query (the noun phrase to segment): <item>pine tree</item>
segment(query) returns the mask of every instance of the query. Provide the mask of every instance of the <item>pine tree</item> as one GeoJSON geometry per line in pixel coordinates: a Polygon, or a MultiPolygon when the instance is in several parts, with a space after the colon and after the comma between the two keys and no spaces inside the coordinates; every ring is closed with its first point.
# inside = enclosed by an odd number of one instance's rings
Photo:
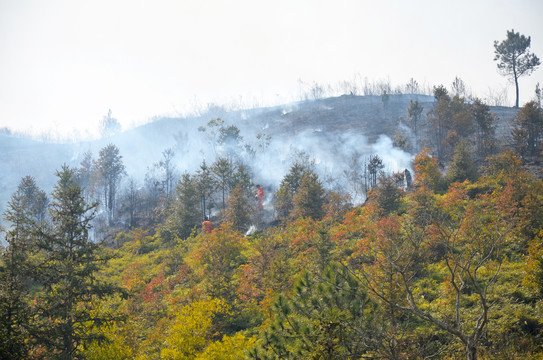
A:
{"type": "Polygon", "coordinates": [[[477,173],[477,168],[473,161],[473,159],[468,148],[466,141],[460,141],[456,147],[454,155],[453,160],[450,164],[447,172],[446,177],[449,183],[458,182],[462,182],[466,180],[472,181],[472,182],[476,180],[478,176],[477,173]]]}
{"type": "Polygon", "coordinates": [[[125,167],[122,161],[122,157],[119,152],[119,150],[114,144],[110,144],[100,150],[99,154],[99,158],[96,163],[96,166],[101,180],[101,184],[103,187],[104,205],[108,213],[108,220],[111,225],[114,217],[114,213],[116,205],[117,188],[122,177],[125,173],[125,167]]]}
{"type": "Polygon", "coordinates": [[[251,208],[248,200],[243,188],[238,185],[231,193],[229,198],[227,202],[227,207],[224,215],[225,221],[232,223],[232,228],[236,231],[243,233],[247,230],[251,220],[251,208]]]}
{"type": "Polygon", "coordinates": [[[219,158],[212,164],[211,170],[216,180],[217,186],[221,192],[222,196],[222,209],[225,209],[226,205],[226,200],[228,193],[230,189],[230,184],[232,183],[232,179],[234,172],[234,167],[232,163],[228,159],[224,158],[219,158]]]}
{"type": "Polygon", "coordinates": [[[204,159],[201,165],[200,164],[200,169],[197,170],[196,179],[197,188],[201,198],[202,204],[202,220],[205,220],[210,215],[212,206],[212,195],[216,186],[216,182],[212,175],[211,170],[206,163],[204,159]]]}
{"type": "Polygon", "coordinates": [[[360,359],[369,351],[377,349],[378,327],[374,322],[376,307],[356,279],[346,271],[330,266],[325,271],[321,279],[304,272],[298,279],[290,296],[279,296],[273,306],[273,320],[264,329],[258,346],[251,350],[249,357],[255,359],[360,359]]]}
{"type": "Polygon", "coordinates": [[[490,107],[479,99],[475,99],[472,107],[472,111],[476,132],[476,141],[479,154],[485,157],[489,156],[495,145],[495,129],[496,127],[495,122],[496,118],[495,115],[490,112],[490,107]]]}
{"type": "Polygon", "coordinates": [[[72,359],[77,357],[84,343],[93,339],[90,329],[95,326],[99,326],[111,319],[98,315],[92,311],[90,304],[100,299],[113,295],[118,289],[96,278],[101,265],[108,258],[100,252],[100,245],[91,241],[89,233],[97,204],[88,205],[85,201],[82,190],[79,186],[73,169],[64,166],[57,172],[58,180],[52,195],[53,200],[50,206],[51,226],[39,230],[38,246],[43,252],[43,262],[40,267],[37,276],[42,285],[42,291],[38,294],[36,302],[36,320],[39,327],[38,339],[47,349],[52,356],[59,359],[72,359]]]}
{"type": "Polygon", "coordinates": [[[514,142],[518,153],[522,156],[532,156],[537,155],[540,148],[543,144],[543,111],[534,100],[526,104],[522,109],[520,109],[513,120],[513,124],[514,128],[512,132],[514,142]]]}
{"type": "Polygon", "coordinates": [[[49,200],[45,192],[37,186],[34,178],[30,176],[26,176],[22,178],[17,190],[13,195],[8,203],[8,207],[5,212],[4,217],[7,222],[11,224],[12,228],[16,231],[19,237],[28,236],[32,229],[36,226],[41,224],[45,220],[47,207],[49,200]]]}
{"type": "Polygon", "coordinates": [[[497,66],[500,72],[514,81],[516,90],[516,96],[515,107],[519,108],[519,89],[518,78],[522,76],[531,74],[540,64],[539,58],[534,54],[529,52],[531,41],[531,37],[522,35],[513,29],[507,32],[507,39],[500,42],[494,41],[495,55],[494,61],[498,61],[497,66]]]}
{"type": "Polygon", "coordinates": [[[189,173],[184,173],[177,186],[171,210],[171,213],[166,222],[168,230],[172,231],[177,236],[182,239],[184,239],[190,236],[193,228],[201,221],[200,198],[198,190],[198,186],[195,179],[191,177],[189,173]]]}
{"type": "Polygon", "coordinates": [[[0,359],[25,359],[28,355],[28,332],[30,324],[29,289],[28,290],[29,270],[29,259],[24,242],[18,237],[18,233],[14,230],[8,232],[5,239],[8,246],[0,252],[0,359]]]}
{"type": "Polygon", "coordinates": [[[303,217],[308,217],[319,221],[324,215],[324,209],[323,207],[325,199],[325,191],[318,177],[318,175],[311,171],[307,171],[301,178],[300,184],[293,198],[293,209],[290,216],[294,218],[303,217]]]}
{"type": "Polygon", "coordinates": [[[281,182],[280,187],[276,194],[276,202],[275,206],[279,217],[284,218],[289,217],[294,207],[293,199],[300,186],[302,177],[310,170],[309,166],[297,160],[291,167],[289,173],[285,176],[281,182]]]}
{"type": "Polygon", "coordinates": [[[34,234],[37,227],[45,223],[46,211],[48,199],[45,193],[37,186],[33,177],[27,176],[22,178],[17,190],[11,197],[4,215],[4,220],[11,225],[6,235],[7,247],[0,253],[0,358],[19,359],[26,358],[29,344],[28,340],[30,327],[29,287],[32,281],[32,258],[36,251],[36,244],[34,240],[34,234]]]}

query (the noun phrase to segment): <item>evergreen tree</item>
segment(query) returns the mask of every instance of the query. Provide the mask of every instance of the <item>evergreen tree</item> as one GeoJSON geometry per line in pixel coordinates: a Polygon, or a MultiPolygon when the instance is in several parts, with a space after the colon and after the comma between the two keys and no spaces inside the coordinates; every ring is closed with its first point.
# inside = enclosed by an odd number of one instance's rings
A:
{"type": "Polygon", "coordinates": [[[317,174],[311,171],[308,171],[302,175],[299,186],[293,198],[293,208],[290,215],[294,218],[303,217],[308,217],[319,221],[324,215],[324,210],[325,192],[321,182],[320,182],[317,174]]]}
{"type": "Polygon", "coordinates": [[[206,163],[204,159],[200,166],[195,177],[198,191],[200,195],[202,204],[202,221],[210,217],[212,205],[212,196],[214,192],[216,186],[216,182],[213,176],[210,168],[209,168],[206,163]]]}
{"type": "Polygon", "coordinates": [[[239,186],[233,189],[227,202],[227,207],[225,211],[224,218],[225,221],[232,223],[233,230],[238,231],[242,233],[246,232],[250,223],[251,219],[251,207],[243,188],[239,186]]]}
{"type": "Polygon", "coordinates": [[[398,183],[393,176],[381,176],[379,179],[378,184],[373,188],[371,190],[368,197],[369,201],[378,205],[380,209],[380,215],[385,216],[397,211],[400,209],[401,199],[403,192],[398,185],[398,183]]]}
{"type": "Polygon", "coordinates": [[[6,235],[7,246],[0,254],[0,358],[19,359],[26,358],[29,346],[30,328],[29,288],[32,282],[32,259],[36,252],[35,231],[38,226],[45,224],[46,211],[48,202],[46,194],[37,186],[33,177],[27,176],[22,178],[17,190],[12,196],[3,217],[10,225],[10,229],[6,235]]]}
{"type": "Polygon", "coordinates": [[[300,161],[296,161],[291,167],[289,173],[285,176],[281,182],[280,187],[276,194],[276,202],[275,207],[279,217],[282,218],[287,218],[291,213],[294,207],[293,199],[299,188],[303,175],[311,170],[308,165],[300,161]]]}
{"type": "Polygon", "coordinates": [[[368,189],[376,185],[379,177],[382,173],[382,170],[384,167],[382,159],[377,155],[371,155],[367,167],[368,171],[369,179],[368,183],[366,187],[368,189]]]}
{"type": "Polygon", "coordinates": [[[438,158],[442,158],[445,150],[444,148],[447,132],[451,119],[450,103],[451,99],[446,88],[441,85],[433,88],[433,90],[436,101],[434,108],[428,113],[428,120],[434,132],[433,135],[433,140],[436,147],[438,158]]]}
{"type": "Polygon", "coordinates": [[[0,250],[0,359],[28,359],[30,315],[28,282],[29,280],[29,259],[27,249],[24,243],[18,236],[17,231],[13,230],[8,232],[5,239],[7,244],[5,249],[0,250]]]}
{"type": "Polygon", "coordinates": [[[251,192],[253,187],[252,176],[250,171],[246,165],[242,164],[237,164],[235,171],[231,177],[228,187],[232,189],[239,186],[243,188],[245,192],[249,195],[251,192]]]}
{"type": "Polygon", "coordinates": [[[543,111],[534,100],[526,104],[523,108],[518,111],[513,121],[514,128],[512,133],[517,151],[521,156],[532,156],[537,155],[543,142],[543,111]]]}
{"type": "Polygon", "coordinates": [[[485,157],[489,156],[494,148],[495,144],[495,129],[496,127],[495,122],[496,118],[495,115],[490,112],[489,106],[479,99],[475,99],[472,107],[472,111],[476,132],[476,141],[479,154],[485,157]]]}
{"type": "Polygon", "coordinates": [[[529,75],[532,72],[540,65],[540,59],[534,54],[529,52],[531,41],[531,37],[522,35],[513,29],[507,32],[507,38],[500,42],[494,41],[495,55],[494,61],[499,61],[497,65],[499,70],[503,75],[511,78],[515,82],[516,96],[515,107],[519,108],[519,91],[518,78],[525,75],[529,75]]]}
{"type": "Polygon", "coordinates": [[[96,165],[101,180],[101,184],[103,188],[104,205],[108,213],[108,220],[111,225],[114,217],[114,213],[116,205],[116,196],[119,183],[123,175],[125,175],[125,168],[118,148],[114,144],[110,144],[100,150],[98,159],[96,165]]]}
{"type": "Polygon", "coordinates": [[[40,266],[37,276],[43,287],[36,300],[36,320],[39,330],[38,339],[47,349],[52,358],[69,359],[77,358],[83,345],[95,337],[90,331],[94,326],[99,326],[111,319],[94,312],[90,304],[116,293],[117,288],[98,279],[97,275],[101,264],[108,259],[101,251],[100,245],[92,241],[89,237],[90,224],[95,214],[96,204],[89,205],[85,202],[82,190],[78,184],[74,170],[64,165],[57,173],[58,181],[52,196],[53,200],[50,207],[51,225],[39,231],[38,246],[43,252],[43,262],[40,266]]]}
{"type": "Polygon", "coordinates": [[[20,184],[8,203],[8,207],[4,215],[5,220],[12,225],[12,228],[17,232],[19,237],[27,236],[34,227],[45,221],[47,208],[49,200],[45,192],[37,186],[34,178],[30,176],[26,176],[21,179],[20,184]]]}
{"type": "Polygon", "coordinates": [[[186,172],[182,177],[177,186],[170,214],[167,221],[167,228],[180,238],[185,239],[191,235],[193,229],[201,220],[200,196],[199,194],[197,180],[193,178],[186,172]]]}
{"type": "Polygon", "coordinates": [[[212,164],[211,170],[216,180],[217,186],[221,193],[222,197],[222,209],[225,209],[226,205],[226,200],[230,186],[232,182],[232,178],[234,174],[234,167],[232,163],[225,158],[219,158],[212,164]]]}
{"type": "Polygon", "coordinates": [[[250,359],[359,359],[378,347],[377,324],[374,324],[376,307],[356,279],[347,272],[330,266],[321,279],[311,276],[308,272],[304,272],[297,281],[291,296],[279,296],[272,309],[274,318],[263,331],[259,345],[250,352],[250,359]]]}
{"type": "Polygon", "coordinates": [[[449,183],[460,182],[467,180],[473,182],[478,178],[477,172],[477,168],[474,163],[466,141],[460,141],[456,147],[454,155],[453,160],[450,164],[447,172],[446,177],[449,183]]]}

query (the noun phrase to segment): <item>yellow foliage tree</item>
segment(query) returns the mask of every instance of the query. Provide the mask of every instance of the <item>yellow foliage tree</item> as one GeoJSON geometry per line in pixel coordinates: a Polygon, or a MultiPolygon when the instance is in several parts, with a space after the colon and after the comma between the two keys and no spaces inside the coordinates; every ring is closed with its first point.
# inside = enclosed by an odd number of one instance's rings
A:
{"type": "Polygon", "coordinates": [[[224,336],[221,341],[214,342],[207,347],[200,355],[196,357],[196,360],[237,360],[245,358],[248,350],[252,347],[256,340],[256,337],[247,337],[240,333],[237,333],[233,336],[224,336]]]}
{"type": "Polygon", "coordinates": [[[224,300],[216,299],[196,302],[183,307],[176,313],[166,341],[166,346],[161,352],[161,357],[165,359],[180,360],[196,359],[197,354],[203,351],[211,342],[213,334],[213,318],[220,313],[228,313],[229,307],[224,300]]]}

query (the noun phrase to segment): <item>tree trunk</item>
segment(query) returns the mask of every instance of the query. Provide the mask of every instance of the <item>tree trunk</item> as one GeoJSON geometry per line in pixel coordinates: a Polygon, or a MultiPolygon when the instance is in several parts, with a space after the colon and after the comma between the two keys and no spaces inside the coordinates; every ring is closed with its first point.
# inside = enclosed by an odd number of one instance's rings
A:
{"type": "Polygon", "coordinates": [[[516,94],[516,98],[515,107],[518,108],[519,108],[519,91],[518,78],[515,74],[515,82],[516,94]]]}
{"type": "Polygon", "coordinates": [[[477,348],[476,344],[471,341],[471,339],[468,339],[468,341],[466,345],[466,356],[467,360],[476,360],[477,358],[477,348]]]}

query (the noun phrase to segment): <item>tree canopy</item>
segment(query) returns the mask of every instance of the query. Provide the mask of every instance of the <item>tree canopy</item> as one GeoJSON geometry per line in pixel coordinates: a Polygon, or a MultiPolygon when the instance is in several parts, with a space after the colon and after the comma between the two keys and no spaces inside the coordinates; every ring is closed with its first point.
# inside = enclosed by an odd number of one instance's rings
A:
{"type": "Polygon", "coordinates": [[[529,50],[531,43],[531,38],[516,32],[512,29],[511,31],[507,31],[507,35],[506,39],[500,42],[496,41],[494,43],[495,55],[494,60],[498,62],[497,65],[498,69],[503,75],[508,77],[515,83],[516,95],[515,107],[519,108],[519,90],[518,79],[522,76],[531,74],[540,64],[540,60],[534,53],[530,53],[529,50]]]}

